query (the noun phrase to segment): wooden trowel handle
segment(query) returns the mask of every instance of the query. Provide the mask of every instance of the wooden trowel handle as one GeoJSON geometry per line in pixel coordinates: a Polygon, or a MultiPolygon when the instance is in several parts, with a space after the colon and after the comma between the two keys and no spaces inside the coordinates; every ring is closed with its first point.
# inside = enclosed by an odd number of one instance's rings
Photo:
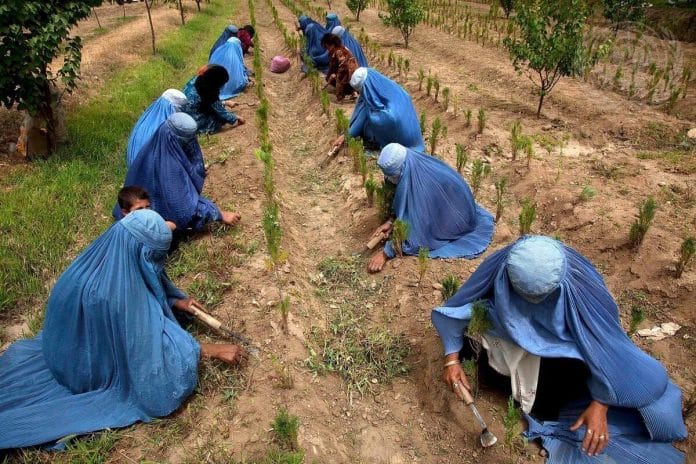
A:
{"type": "Polygon", "coordinates": [[[214,317],[196,307],[195,305],[191,305],[190,309],[191,309],[192,313],[195,317],[203,322],[210,327],[215,329],[220,330],[223,324],[218,320],[214,317]]]}
{"type": "Polygon", "coordinates": [[[457,383],[455,387],[461,393],[464,398],[464,403],[467,405],[473,404],[474,400],[471,394],[467,388],[463,385],[457,383]]]}
{"type": "Polygon", "coordinates": [[[381,233],[371,238],[373,239],[368,242],[367,247],[370,251],[371,250],[381,242],[387,238],[387,234],[381,233]]]}

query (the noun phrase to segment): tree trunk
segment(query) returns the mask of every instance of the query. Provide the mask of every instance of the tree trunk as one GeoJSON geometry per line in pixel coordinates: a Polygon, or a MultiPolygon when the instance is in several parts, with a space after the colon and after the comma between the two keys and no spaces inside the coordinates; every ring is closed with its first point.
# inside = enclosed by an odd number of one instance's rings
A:
{"type": "Polygon", "coordinates": [[[356,14],[356,21],[360,22],[359,21],[359,18],[361,10],[362,9],[358,8],[356,14]]]}
{"type": "Polygon", "coordinates": [[[151,4],[152,0],[145,0],[146,9],[151,33],[151,37],[153,54],[157,53],[156,52],[155,37],[155,33],[153,24],[151,16],[151,4]]]}
{"type": "Polygon", "coordinates": [[[405,48],[409,49],[408,48],[409,38],[409,34],[405,33],[403,33],[404,40],[405,44],[405,48]]]}
{"type": "Polygon", "coordinates": [[[97,13],[95,8],[93,6],[92,8],[92,12],[94,15],[98,24],[98,26],[101,30],[102,27],[97,13]]]}
{"type": "Polygon", "coordinates": [[[180,13],[182,25],[185,25],[185,18],[184,13],[183,4],[182,0],[178,0],[178,2],[180,13]]]}
{"type": "Polygon", "coordinates": [[[540,117],[542,107],[546,93],[542,88],[542,90],[538,106],[537,112],[536,114],[537,118],[540,117]]]}
{"type": "Polygon", "coordinates": [[[200,0],[196,0],[197,8],[197,10],[200,12],[201,11],[200,0]]]}

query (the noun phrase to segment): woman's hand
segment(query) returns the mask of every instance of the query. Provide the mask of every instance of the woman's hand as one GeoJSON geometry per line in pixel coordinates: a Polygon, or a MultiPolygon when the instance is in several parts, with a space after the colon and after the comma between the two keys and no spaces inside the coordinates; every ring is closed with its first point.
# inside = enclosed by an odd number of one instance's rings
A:
{"type": "Polygon", "coordinates": [[[239,213],[226,211],[221,211],[222,222],[227,225],[229,226],[233,226],[237,224],[241,219],[241,215],[239,213]]]}
{"type": "Polygon", "coordinates": [[[244,349],[238,345],[230,344],[201,344],[201,357],[205,359],[217,359],[228,364],[233,365],[240,364],[247,360],[248,355],[244,349]]]}
{"type": "Polygon", "coordinates": [[[338,137],[333,144],[333,148],[339,147],[342,146],[345,141],[345,137],[346,136],[342,135],[338,137]]]}
{"type": "Polygon", "coordinates": [[[243,125],[245,124],[245,120],[242,118],[241,117],[237,117],[237,120],[236,125],[239,126],[243,125]]]}
{"type": "Polygon", "coordinates": [[[198,301],[193,298],[189,298],[179,299],[175,301],[173,307],[177,310],[188,313],[193,314],[193,310],[192,308],[194,304],[199,307],[203,307],[198,301]]]}
{"type": "Polygon", "coordinates": [[[389,235],[391,232],[393,225],[392,221],[387,221],[376,229],[372,236],[373,237],[375,237],[382,234],[389,235]]]}
{"type": "Polygon", "coordinates": [[[607,414],[608,406],[597,401],[593,400],[587,408],[579,417],[577,421],[571,426],[570,431],[576,431],[583,425],[587,426],[582,446],[583,451],[590,456],[595,456],[602,452],[608,443],[609,439],[608,429],[607,414]]]}
{"type": "Polygon", "coordinates": [[[464,387],[469,390],[471,389],[465,374],[459,362],[459,353],[453,353],[445,356],[445,364],[448,364],[456,360],[456,362],[444,367],[442,378],[443,380],[456,395],[463,401],[465,400],[460,387],[464,387]]]}

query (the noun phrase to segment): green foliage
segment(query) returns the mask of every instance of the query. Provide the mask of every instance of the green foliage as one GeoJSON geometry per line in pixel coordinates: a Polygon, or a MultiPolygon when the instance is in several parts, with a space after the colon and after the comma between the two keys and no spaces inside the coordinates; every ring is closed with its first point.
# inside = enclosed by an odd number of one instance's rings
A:
{"type": "Polygon", "coordinates": [[[516,160],[518,152],[521,148],[520,138],[522,135],[522,126],[519,120],[513,123],[510,130],[510,140],[512,152],[512,159],[516,160]]]}
{"type": "Polygon", "coordinates": [[[530,136],[520,136],[518,139],[519,149],[522,149],[525,155],[527,168],[531,168],[531,160],[533,159],[534,155],[533,138],[530,136]]]}
{"type": "Polygon", "coordinates": [[[676,277],[680,278],[684,271],[692,260],[696,252],[696,239],[693,237],[687,237],[682,243],[680,249],[680,254],[679,259],[676,266],[676,277]]]}
{"type": "Polygon", "coordinates": [[[522,202],[522,208],[519,216],[520,236],[526,235],[531,232],[531,227],[533,223],[536,218],[536,203],[532,202],[530,198],[525,198],[522,202]]]}
{"type": "Polygon", "coordinates": [[[361,173],[363,184],[366,182],[368,173],[368,162],[367,164],[368,159],[366,153],[365,155],[364,150],[358,155],[359,171],[360,175],[361,173]]]}
{"type": "Polygon", "coordinates": [[[414,31],[416,26],[423,21],[425,14],[424,8],[419,0],[386,0],[387,4],[388,16],[380,15],[385,25],[397,28],[401,33],[403,37],[405,47],[408,48],[409,38],[414,31]]]}
{"type": "Polygon", "coordinates": [[[477,159],[473,161],[471,173],[471,182],[472,192],[475,198],[477,197],[479,191],[482,184],[483,179],[489,175],[490,175],[491,169],[489,164],[480,159],[477,159]]]}
{"type": "Polygon", "coordinates": [[[644,238],[652,223],[657,209],[657,205],[653,197],[650,197],[639,206],[638,216],[630,228],[629,237],[629,243],[632,247],[637,248],[642,244],[644,238]]]}
{"type": "Polygon", "coordinates": [[[513,396],[509,397],[505,416],[504,416],[503,420],[505,431],[504,443],[510,447],[514,446],[522,430],[520,423],[522,417],[519,409],[515,404],[513,396]]]}
{"type": "Polygon", "coordinates": [[[298,441],[299,423],[299,419],[297,416],[289,414],[287,410],[282,406],[277,412],[275,418],[271,424],[275,436],[275,440],[281,448],[285,450],[294,451],[299,449],[298,441]]]}
{"type": "Polygon", "coordinates": [[[563,76],[574,76],[581,75],[586,67],[596,62],[597,57],[590,54],[584,42],[584,28],[589,12],[583,0],[530,0],[516,3],[516,16],[509,20],[519,28],[520,34],[507,37],[502,41],[510,54],[513,65],[519,73],[525,67],[530,77],[537,85],[540,97],[536,115],[540,115],[545,96],[549,94],[563,76]]]}
{"type": "Polygon", "coordinates": [[[335,109],[336,129],[337,135],[344,135],[347,133],[349,126],[349,120],[345,114],[344,110],[340,108],[335,109]]]}
{"type": "Polygon", "coordinates": [[[371,174],[370,174],[364,183],[364,186],[366,193],[368,205],[370,208],[373,205],[375,197],[375,193],[378,187],[376,182],[373,178],[371,174]]]}
{"type": "Polygon", "coordinates": [[[429,249],[426,247],[419,247],[418,259],[419,277],[419,282],[422,280],[426,273],[428,268],[429,258],[429,249]]]}
{"type": "Polygon", "coordinates": [[[485,110],[481,107],[478,112],[478,125],[477,130],[479,134],[482,134],[484,130],[486,125],[487,117],[485,110]]]}
{"type": "Polygon", "coordinates": [[[584,202],[588,201],[595,197],[597,193],[595,189],[589,186],[584,186],[579,196],[580,200],[584,202]]]}
{"type": "Polygon", "coordinates": [[[326,115],[328,117],[330,117],[330,98],[328,93],[325,89],[320,92],[320,102],[322,110],[322,113],[326,115]]]}
{"type": "Polygon", "coordinates": [[[642,0],[602,0],[604,17],[608,19],[612,24],[614,30],[619,30],[618,29],[622,23],[633,22],[642,22],[645,17],[645,11],[649,4],[642,0]]]}
{"type": "Polygon", "coordinates": [[[438,100],[439,93],[440,89],[440,82],[438,77],[436,75],[433,80],[433,87],[435,91],[434,95],[434,99],[436,103],[438,100]]]}
{"type": "Polygon", "coordinates": [[[425,133],[427,123],[426,118],[427,116],[424,110],[422,113],[421,111],[419,123],[420,123],[421,134],[424,135],[425,133]]]}
{"type": "Polygon", "coordinates": [[[455,276],[450,274],[445,277],[441,282],[442,287],[441,292],[443,301],[449,300],[459,289],[461,285],[461,281],[455,276]]]}
{"type": "Polygon", "coordinates": [[[426,81],[426,95],[430,96],[433,87],[434,79],[432,76],[428,75],[426,81]]]}
{"type": "Polygon", "coordinates": [[[278,309],[281,316],[282,322],[283,331],[287,336],[289,328],[288,320],[290,308],[290,301],[289,296],[285,296],[278,304],[278,309]]]}
{"type": "Polygon", "coordinates": [[[284,259],[284,254],[281,248],[282,231],[279,220],[279,205],[274,201],[269,201],[266,206],[263,213],[262,224],[266,240],[268,252],[272,264],[275,265],[280,264],[284,259]]]}
{"type": "Polygon", "coordinates": [[[425,73],[423,69],[421,68],[420,67],[417,74],[418,80],[418,91],[421,91],[422,89],[422,85],[425,78],[425,73]]]}
{"type": "Polygon", "coordinates": [[[362,172],[361,167],[364,162],[364,147],[362,139],[349,137],[348,136],[346,144],[353,161],[353,172],[358,173],[362,172]]]}
{"type": "Polygon", "coordinates": [[[377,196],[377,204],[379,211],[379,219],[382,221],[386,221],[391,215],[391,209],[396,187],[389,182],[385,182],[376,190],[377,196]]]}
{"type": "Polygon", "coordinates": [[[495,182],[495,186],[496,194],[495,198],[496,210],[495,222],[498,222],[502,215],[504,211],[505,201],[504,197],[506,192],[507,186],[507,177],[503,177],[495,182]]]}
{"type": "Polygon", "coordinates": [[[468,325],[467,332],[467,336],[477,339],[494,327],[488,317],[488,306],[484,301],[478,300],[473,303],[471,311],[471,318],[468,325]]]}
{"type": "Polygon", "coordinates": [[[359,17],[361,12],[367,8],[368,4],[368,0],[346,0],[346,4],[350,11],[356,15],[356,21],[359,21],[359,17]]]}
{"type": "Polygon", "coordinates": [[[436,117],[432,124],[430,140],[429,139],[430,145],[430,152],[433,157],[436,153],[438,139],[443,128],[440,118],[436,117]]]}
{"type": "Polygon", "coordinates": [[[629,328],[628,333],[629,336],[633,335],[637,330],[639,326],[645,319],[645,311],[641,305],[633,305],[631,309],[631,319],[629,328]]]}
{"type": "Polygon", "coordinates": [[[443,99],[442,103],[445,111],[446,112],[449,106],[450,96],[450,91],[449,87],[445,87],[442,92],[443,99]]]}
{"type": "Polygon", "coordinates": [[[409,223],[405,221],[400,219],[396,219],[393,224],[391,236],[392,242],[394,249],[399,256],[403,256],[403,246],[405,242],[408,238],[410,227],[409,223]]]}
{"type": "Polygon", "coordinates": [[[467,109],[465,112],[465,125],[466,127],[470,127],[471,125],[472,115],[472,111],[471,109],[467,109]]]}
{"type": "Polygon", "coordinates": [[[457,172],[461,174],[462,170],[465,168],[468,161],[469,156],[468,154],[468,150],[466,146],[462,144],[455,144],[456,156],[456,166],[457,172]]]}

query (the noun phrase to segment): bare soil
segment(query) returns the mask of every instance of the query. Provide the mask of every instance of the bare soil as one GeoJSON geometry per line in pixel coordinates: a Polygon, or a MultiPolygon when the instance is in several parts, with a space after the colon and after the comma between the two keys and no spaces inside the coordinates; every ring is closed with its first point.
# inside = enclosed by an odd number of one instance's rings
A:
{"type": "MultiPolygon", "coordinates": [[[[262,453],[272,441],[269,425],[281,404],[300,417],[299,445],[306,450],[306,462],[347,463],[484,463],[543,462],[534,445],[517,452],[500,445],[484,451],[477,445],[478,432],[469,414],[441,383],[441,345],[430,322],[430,310],[442,301],[436,284],[449,272],[465,280],[482,260],[432,260],[425,279],[419,286],[416,258],[392,260],[376,277],[360,272],[356,288],[375,289],[369,292],[340,290],[328,300],[322,296],[318,265],[326,257],[359,260],[364,265],[369,257],[360,253],[378,220],[376,208],[368,208],[360,176],[352,173],[350,161],[342,155],[323,171],[318,166],[334,138],[333,121],[327,120],[295,61],[287,74],[264,73],[263,79],[271,107],[270,129],[276,163],[275,175],[282,213],[283,247],[289,254],[287,263],[274,278],[266,264],[261,223],[262,197],[261,163],[253,156],[258,143],[253,111],[257,100],[252,88],[239,97],[239,113],[249,123],[201,141],[208,161],[229,155],[228,161],[210,168],[205,192],[219,204],[242,212],[242,222],[234,233],[204,236],[208,253],[229,263],[216,271],[231,284],[215,314],[263,346],[264,355],[236,374],[208,365],[201,372],[201,391],[170,418],[153,425],[137,425],[125,431],[109,462],[229,462],[219,456],[229,453],[244,460],[262,453]],[[367,323],[404,334],[411,350],[409,372],[388,384],[373,384],[371,393],[349,397],[346,386],[337,375],[314,375],[305,363],[313,344],[313,328],[323,329],[341,301],[358,299],[370,311],[367,323]],[[281,281],[292,302],[289,329],[285,335],[275,303],[280,299],[274,279],[281,281]],[[282,369],[290,371],[295,385],[283,389],[282,369]],[[258,252],[245,254],[240,250],[252,243],[262,244],[258,252]]],[[[696,230],[696,172],[693,152],[674,162],[637,156],[644,151],[671,151],[679,134],[695,124],[578,80],[562,80],[547,102],[541,119],[534,118],[536,103],[528,79],[515,73],[504,52],[461,41],[432,27],[418,26],[409,50],[402,49],[398,32],[385,28],[374,10],[363,11],[359,25],[343,5],[334,5],[343,21],[356,30],[363,26],[372,39],[410,59],[412,72],[408,80],[385,70],[410,91],[418,112],[426,111],[429,123],[438,115],[448,127],[448,135],[439,143],[438,155],[454,165],[456,143],[466,144],[473,158],[484,158],[492,167],[493,177],[485,180],[478,201],[493,211],[493,179],[506,176],[510,186],[507,207],[487,255],[517,237],[519,201],[527,196],[537,203],[538,218],[532,231],[558,237],[588,257],[604,275],[608,286],[621,305],[622,319],[627,328],[632,304],[644,304],[648,316],[640,328],[673,321],[684,327],[675,336],[654,343],[633,337],[637,344],[664,363],[673,379],[688,394],[696,385],[694,362],[696,269],[692,266],[679,280],[674,278],[674,264],[682,239],[696,230]],[[521,119],[525,134],[542,134],[569,139],[561,156],[556,148],[550,155],[538,145],[529,170],[523,160],[511,161],[508,125],[521,119]],[[415,73],[419,67],[432,72],[459,97],[460,107],[474,110],[473,127],[466,127],[461,110],[457,117],[417,89],[415,73]],[[626,246],[628,231],[639,204],[652,194],[660,208],[642,247],[636,253],[626,246]],[[475,134],[477,108],[485,108],[489,119],[483,135],[475,134]],[[593,199],[581,202],[579,195],[585,185],[597,191],[593,199]],[[496,144],[503,154],[489,150],[496,144]]],[[[111,69],[111,59],[128,60],[131,52],[111,50],[107,34],[85,44],[85,74],[95,82],[111,69]],[[97,64],[97,56],[112,56],[106,64],[97,64]]],[[[286,49],[265,1],[256,1],[256,15],[265,64],[286,49]]],[[[481,389],[476,401],[497,437],[505,436],[502,423],[507,397],[499,391],[481,389]]],[[[122,37],[129,30],[145,41],[147,28],[133,21],[113,33],[122,37]]],[[[295,18],[279,1],[274,3],[286,25],[291,29],[295,18]]],[[[233,19],[244,24],[249,14],[244,1],[233,19]]],[[[693,436],[676,446],[693,454],[696,446],[693,436]]],[[[176,21],[176,12],[162,11],[160,21],[176,21]]],[[[693,417],[687,423],[692,433],[695,425],[693,417]]],[[[349,114],[351,105],[339,105],[349,114]]]]}

